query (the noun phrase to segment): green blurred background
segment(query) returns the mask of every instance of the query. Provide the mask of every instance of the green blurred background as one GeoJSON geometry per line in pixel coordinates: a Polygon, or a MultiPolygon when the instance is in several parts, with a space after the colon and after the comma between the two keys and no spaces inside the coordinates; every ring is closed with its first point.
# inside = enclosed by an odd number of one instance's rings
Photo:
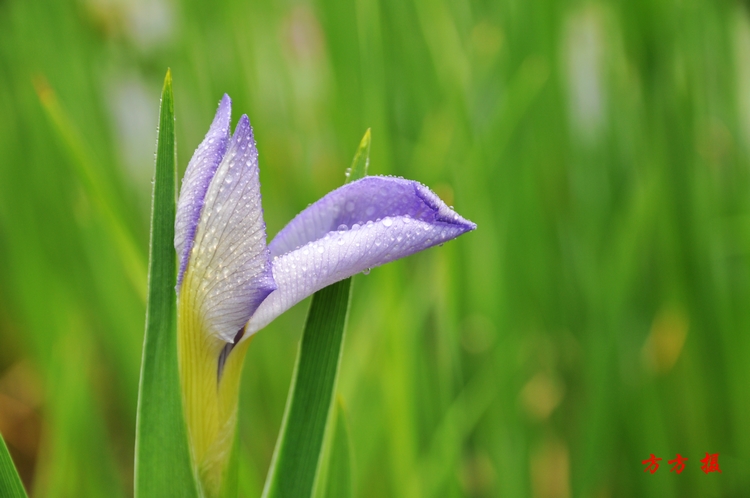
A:
{"type": "MultiPolygon", "coordinates": [[[[167,67],[172,67],[176,102],[178,155],[181,172],[206,131],[223,92],[234,100],[234,119],[247,112],[259,144],[264,211],[271,237],[304,207],[340,184],[364,130],[372,128],[371,174],[398,174],[427,184],[480,228],[453,242],[356,277],[339,387],[351,435],[357,496],[647,497],[750,496],[750,45],[750,18],[745,4],[727,0],[625,0],[605,2],[537,0],[326,0],[296,1],[0,0],[0,427],[28,487],[36,497],[131,496],[135,410],[144,321],[149,208],[159,93],[167,67]],[[699,459],[718,452],[722,473],[703,474],[699,459]],[[664,460],[653,476],[640,463],[652,453],[664,460]],[[682,475],[668,472],[677,453],[690,459],[682,475]]],[[[308,301],[282,316],[254,339],[246,363],[241,401],[241,496],[259,496],[277,435],[308,301]]]]}

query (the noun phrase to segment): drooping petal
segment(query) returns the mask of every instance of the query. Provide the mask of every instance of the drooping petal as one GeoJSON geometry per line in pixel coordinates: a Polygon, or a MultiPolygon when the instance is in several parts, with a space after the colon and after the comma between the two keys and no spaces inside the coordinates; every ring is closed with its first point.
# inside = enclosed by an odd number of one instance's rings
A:
{"type": "Polygon", "coordinates": [[[242,115],[223,159],[208,187],[191,251],[180,296],[181,305],[190,306],[201,320],[206,333],[231,343],[259,305],[276,287],[273,277],[261,204],[257,149],[247,115],[242,115]]]}
{"type": "Polygon", "coordinates": [[[177,289],[179,290],[188,261],[207,190],[214,175],[226,152],[230,131],[231,105],[231,99],[225,94],[220,102],[214,119],[206,136],[195,152],[187,168],[183,179],[178,202],[175,223],[175,248],[177,252],[179,263],[179,268],[177,289]]]}
{"type": "Polygon", "coordinates": [[[461,217],[426,187],[417,182],[391,177],[370,176],[346,185],[332,192],[300,213],[277,235],[269,246],[273,258],[273,274],[278,287],[260,306],[250,320],[246,329],[248,336],[262,328],[292,306],[314,292],[341,279],[447,241],[476,228],[475,224],[461,217]]]}

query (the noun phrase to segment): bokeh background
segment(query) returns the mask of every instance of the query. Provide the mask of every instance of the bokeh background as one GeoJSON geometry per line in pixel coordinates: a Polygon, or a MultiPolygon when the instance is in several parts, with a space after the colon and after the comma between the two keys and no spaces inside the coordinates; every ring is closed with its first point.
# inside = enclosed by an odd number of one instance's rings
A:
{"type": "MultiPolygon", "coordinates": [[[[203,2],[159,0],[0,0],[0,427],[33,497],[131,496],[136,399],[144,323],[150,193],[160,88],[168,66],[173,70],[180,173],[203,136],[224,91],[234,99],[234,119],[249,114],[259,146],[264,210],[271,237],[304,207],[340,184],[364,131],[372,127],[371,174],[400,175],[426,183],[479,228],[457,240],[357,277],[338,390],[350,429],[357,496],[643,497],[746,496],[750,487],[750,21],[747,4],[728,0],[529,1],[509,0],[300,0],[203,2]],[[722,473],[703,474],[699,459],[717,452],[722,473]],[[683,474],[670,473],[667,461],[679,454],[689,459],[683,474]],[[664,460],[652,476],[640,462],[652,453],[664,460]]],[[[241,496],[259,496],[277,435],[308,301],[282,316],[254,339],[246,362],[241,400],[241,496]]]]}

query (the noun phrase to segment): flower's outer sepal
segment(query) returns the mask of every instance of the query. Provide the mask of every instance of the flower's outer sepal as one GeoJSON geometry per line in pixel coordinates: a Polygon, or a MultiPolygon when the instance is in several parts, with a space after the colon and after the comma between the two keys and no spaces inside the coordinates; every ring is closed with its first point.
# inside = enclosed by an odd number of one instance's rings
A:
{"type": "Polygon", "coordinates": [[[299,301],[330,284],[356,274],[453,239],[464,233],[475,229],[476,225],[460,216],[429,189],[418,182],[391,177],[369,176],[338,188],[304,210],[279,232],[269,246],[273,260],[274,279],[278,287],[261,305],[248,323],[247,336],[258,331],[299,301]]]}

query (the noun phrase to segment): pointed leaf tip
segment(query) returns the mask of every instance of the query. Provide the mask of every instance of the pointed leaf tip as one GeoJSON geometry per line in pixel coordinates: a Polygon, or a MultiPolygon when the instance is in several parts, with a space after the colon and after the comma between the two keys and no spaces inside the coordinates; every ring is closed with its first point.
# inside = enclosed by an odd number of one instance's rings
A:
{"type": "Polygon", "coordinates": [[[369,165],[369,161],[371,138],[371,129],[368,128],[360,142],[350,167],[346,170],[345,175],[346,177],[345,184],[362,178],[366,176],[369,165]]]}
{"type": "Polygon", "coordinates": [[[168,94],[171,100],[172,88],[172,80],[171,69],[168,68],[165,76],[162,91],[162,101],[168,94]]]}
{"type": "Polygon", "coordinates": [[[17,471],[2,437],[0,434],[0,496],[11,498],[26,498],[27,496],[17,471]]]}

